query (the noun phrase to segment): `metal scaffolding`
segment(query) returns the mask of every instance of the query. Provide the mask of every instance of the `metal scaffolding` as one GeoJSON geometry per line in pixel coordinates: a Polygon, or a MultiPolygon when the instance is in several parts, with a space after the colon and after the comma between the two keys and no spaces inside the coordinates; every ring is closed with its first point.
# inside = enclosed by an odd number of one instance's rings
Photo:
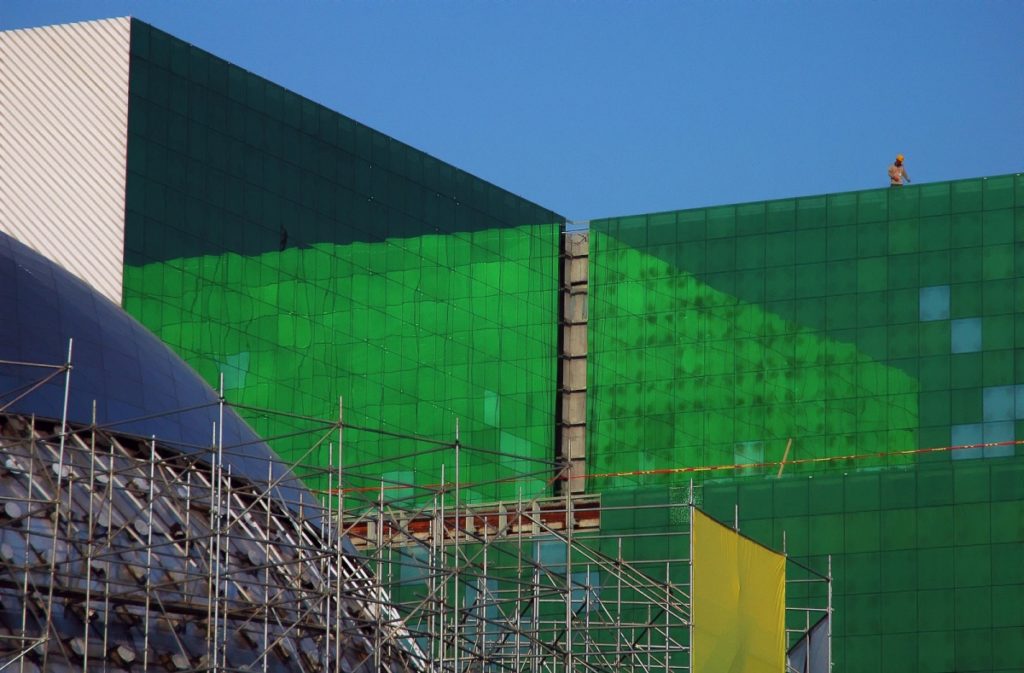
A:
{"type": "MultiPolygon", "coordinates": [[[[693,484],[681,502],[603,506],[600,496],[562,496],[486,504],[457,502],[459,486],[455,481],[438,486],[426,504],[420,497],[388,498],[386,485],[354,502],[350,493],[343,526],[347,536],[362,550],[413,635],[439,671],[513,671],[517,673],[620,672],[642,673],[694,671],[691,655],[692,530],[689,524],[701,489],[693,484]],[[646,526],[649,519],[668,523],[646,526]]],[[[831,578],[793,559],[787,559],[787,587],[794,597],[786,606],[786,649],[797,647],[819,623],[827,629],[831,606],[831,578]]],[[[789,669],[806,673],[822,670],[811,666],[789,669]]]]}
{"type": "MultiPolygon", "coordinates": [[[[621,506],[604,505],[596,495],[537,496],[523,489],[515,502],[467,502],[462,467],[480,450],[498,467],[506,458],[500,452],[463,447],[456,427],[450,442],[403,436],[411,456],[427,449],[441,454],[439,475],[417,475],[411,483],[380,480],[384,467],[346,457],[346,434],[381,432],[344,424],[339,403],[338,419],[294,418],[304,424],[310,450],[290,467],[320,496],[315,503],[281,487],[268,463],[265,479],[232,473],[230,457],[246,453],[246,446],[227,446],[214,426],[208,449],[185,452],[156,438],[131,437],[96,425],[0,412],[0,671],[168,671],[477,672],[554,673],[582,671],[691,672],[691,512],[701,497],[694,484],[679,502],[621,506]],[[645,525],[655,518],[670,525],[645,525]]],[[[787,616],[791,646],[832,609],[828,577],[800,565],[795,582],[812,586],[787,616]]],[[[65,399],[72,393],[68,365],[42,370],[41,379],[65,375],[65,399]]],[[[542,463],[536,469],[557,479],[558,465],[542,463]]],[[[509,475],[496,471],[493,480],[508,483],[509,475]]]]}
{"type": "MultiPolygon", "coordinates": [[[[233,473],[229,454],[246,448],[225,446],[217,427],[212,427],[210,448],[185,452],[156,438],[131,437],[98,426],[8,413],[6,404],[0,413],[0,670],[19,671],[318,671],[426,671],[430,665],[377,582],[372,569],[337,529],[338,513],[294,496],[295,489],[282,488],[269,463],[263,480],[233,473]]],[[[61,368],[42,367],[41,385],[59,372],[65,375],[65,401],[71,392],[69,362],[61,368]]],[[[5,361],[4,366],[39,366],[5,361]]],[[[17,391],[17,400],[32,391],[17,391]]]]}

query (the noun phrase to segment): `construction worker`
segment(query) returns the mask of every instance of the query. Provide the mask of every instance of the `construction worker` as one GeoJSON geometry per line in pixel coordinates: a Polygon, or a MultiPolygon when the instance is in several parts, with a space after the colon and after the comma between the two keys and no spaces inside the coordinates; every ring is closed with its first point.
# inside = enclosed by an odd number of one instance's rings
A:
{"type": "Polygon", "coordinates": [[[890,187],[902,187],[904,183],[910,183],[911,181],[907,173],[903,164],[904,157],[902,154],[898,154],[893,164],[889,166],[888,171],[890,182],[890,187]]]}

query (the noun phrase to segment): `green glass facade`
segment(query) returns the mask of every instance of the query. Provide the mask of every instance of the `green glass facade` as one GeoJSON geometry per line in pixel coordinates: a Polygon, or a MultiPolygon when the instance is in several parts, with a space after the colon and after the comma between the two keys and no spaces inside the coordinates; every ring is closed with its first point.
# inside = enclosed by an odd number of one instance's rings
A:
{"type": "Polygon", "coordinates": [[[1003,458],[989,461],[981,459],[873,471],[841,472],[773,479],[704,482],[703,507],[713,515],[728,521],[738,503],[741,532],[775,548],[785,547],[790,556],[823,571],[831,554],[834,581],[833,670],[848,672],[898,672],[943,673],[948,671],[1007,672],[1024,670],[1024,460],[1003,458]]]}
{"type": "MultiPolygon", "coordinates": [[[[137,21],[132,22],[124,291],[124,306],[215,385],[222,371],[227,398],[234,403],[322,419],[336,419],[341,396],[347,424],[452,442],[457,420],[464,445],[501,449],[503,458],[471,458],[462,466],[465,498],[480,500],[516,496],[520,486],[475,488],[473,483],[530,473],[528,496],[547,492],[548,462],[555,437],[557,334],[559,216],[137,21]]],[[[392,482],[438,483],[442,463],[452,466],[451,452],[425,452],[400,438],[350,429],[344,440],[350,486],[392,482]]],[[[285,459],[326,466],[332,438],[311,421],[241,409],[244,416],[285,459]]]]}
{"type": "MultiPolygon", "coordinates": [[[[606,473],[635,468],[633,443],[645,446],[644,468],[657,469],[688,465],[723,465],[781,460],[788,438],[793,438],[791,460],[991,442],[1010,442],[1019,437],[1017,399],[1024,391],[1024,362],[1014,349],[1024,338],[1016,313],[1024,298],[1024,258],[1014,253],[1024,236],[1020,178],[1008,176],[891,190],[879,190],[595,221],[591,233],[589,420],[591,472],[606,473]]],[[[954,453],[954,458],[1014,455],[1012,446],[954,453]]]]}
{"type": "Polygon", "coordinates": [[[591,490],[604,493],[605,503],[635,498],[679,500],[693,478],[709,514],[730,521],[738,510],[741,531],[773,547],[780,548],[824,571],[832,555],[836,615],[833,627],[835,671],[1024,671],[1024,451],[1015,443],[1024,437],[1024,179],[1017,175],[610,219],[591,222],[588,388],[588,468],[591,490]],[[791,439],[790,464],[778,479],[778,464],[791,439]]]}
{"type": "MultiPolygon", "coordinates": [[[[1017,175],[616,218],[590,223],[587,413],[587,489],[603,495],[602,532],[650,532],[626,557],[660,559],[681,554],[657,534],[685,526],[657,504],[683,502],[693,479],[703,507],[723,521],[737,515],[746,534],[823,570],[831,557],[835,577],[834,670],[848,672],[1024,671],[1024,450],[1024,310],[1024,177],[1017,175]],[[787,444],[790,464],[776,477],[787,444]]],[[[548,494],[556,446],[559,328],[559,257],[563,218],[135,20],[132,25],[124,283],[124,306],[215,385],[222,373],[227,396],[286,459],[324,467],[335,435],[309,418],[334,419],[343,396],[347,424],[345,439],[346,484],[437,483],[454,456],[379,430],[451,442],[458,418],[463,444],[481,449],[462,465],[463,499],[483,501],[548,494]]],[[[411,564],[402,567],[398,595],[416,596],[423,581],[411,564]]],[[[537,542],[535,560],[550,568],[552,550],[537,542]]]]}

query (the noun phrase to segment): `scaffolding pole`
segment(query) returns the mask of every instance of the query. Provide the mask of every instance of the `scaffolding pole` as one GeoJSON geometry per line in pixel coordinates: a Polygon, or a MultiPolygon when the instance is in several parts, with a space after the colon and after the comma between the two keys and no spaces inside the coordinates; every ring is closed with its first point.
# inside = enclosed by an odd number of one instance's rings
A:
{"type": "MultiPolygon", "coordinates": [[[[247,447],[228,445],[224,433],[227,404],[222,378],[216,421],[207,448],[184,451],[155,437],[144,439],[114,433],[95,424],[75,427],[65,418],[40,421],[0,412],[0,446],[7,457],[6,474],[0,476],[0,497],[20,496],[27,513],[2,525],[6,545],[0,567],[0,596],[19,595],[20,616],[9,638],[0,632],[0,671],[17,664],[19,671],[196,671],[335,671],[371,670],[375,673],[693,673],[693,513],[698,494],[691,481],[685,501],[616,507],[603,505],[599,496],[564,491],[553,497],[535,478],[545,470],[506,476],[521,455],[465,445],[458,421],[450,443],[346,424],[340,396],[335,419],[288,417],[303,426],[304,450],[284,471],[271,464],[243,471],[236,467],[251,458],[247,447]],[[411,480],[395,478],[396,455],[412,461],[429,452],[437,457],[438,475],[408,470],[411,480]],[[399,448],[372,461],[359,445],[384,439],[399,448]],[[637,524],[656,513],[681,524],[650,532],[637,524]],[[312,486],[313,500],[281,485],[294,474],[312,486]],[[491,487],[517,493],[514,500],[486,502],[479,496],[491,487]],[[320,448],[327,447],[323,465],[309,464],[320,448]],[[56,602],[71,616],[55,623],[56,602]],[[491,480],[480,480],[481,465],[493,467],[491,480]],[[73,639],[63,638],[70,624],[80,629],[73,639]]],[[[801,581],[825,581],[824,606],[803,606],[807,631],[814,615],[832,613],[831,573],[801,581]]]]}

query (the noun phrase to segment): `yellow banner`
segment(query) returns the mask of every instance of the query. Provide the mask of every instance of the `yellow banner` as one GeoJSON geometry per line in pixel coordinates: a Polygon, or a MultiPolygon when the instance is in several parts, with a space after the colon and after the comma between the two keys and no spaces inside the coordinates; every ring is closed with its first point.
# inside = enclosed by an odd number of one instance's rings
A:
{"type": "Polygon", "coordinates": [[[693,638],[691,644],[695,673],[782,673],[785,669],[785,557],[743,537],[693,508],[693,576],[692,599],[693,638]]]}

